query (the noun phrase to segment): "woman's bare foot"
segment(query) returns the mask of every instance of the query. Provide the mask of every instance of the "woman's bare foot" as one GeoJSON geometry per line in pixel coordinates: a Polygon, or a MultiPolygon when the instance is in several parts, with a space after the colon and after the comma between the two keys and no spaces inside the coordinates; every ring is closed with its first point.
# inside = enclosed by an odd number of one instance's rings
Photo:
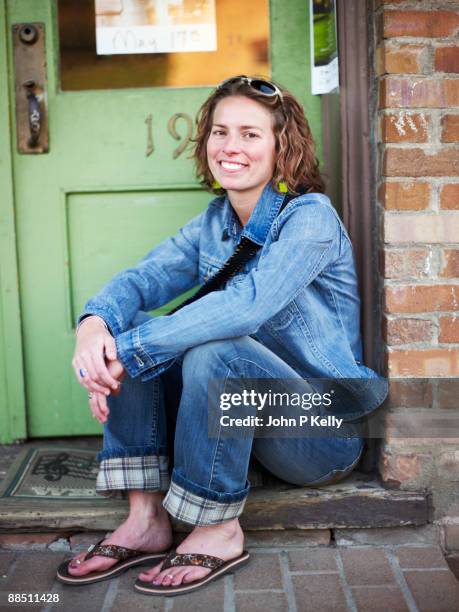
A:
{"type": "MultiPolygon", "coordinates": [[[[244,536],[237,518],[221,524],[195,528],[190,534],[177,548],[177,553],[195,553],[206,554],[218,557],[226,561],[237,557],[243,552],[244,536]]],[[[140,580],[166,586],[192,582],[206,576],[211,570],[207,568],[187,566],[177,566],[161,571],[162,562],[150,570],[139,575],[140,580]]]]}
{"type": "MultiPolygon", "coordinates": [[[[130,492],[130,513],[128,517],[103,543],[116,545],[148,552],[162,552],[168,550],[172,543],[172,532],[168,514],[161,504],[164,494],[139,492],[130,492]]],[[[69,573],[74,576],[82,576],[95,571],[102,571],[109,568],[119,561],[115,559],[96,555],[87,561],[83,561],[86,551],[74,557],[68,566],[69,573]]]]}

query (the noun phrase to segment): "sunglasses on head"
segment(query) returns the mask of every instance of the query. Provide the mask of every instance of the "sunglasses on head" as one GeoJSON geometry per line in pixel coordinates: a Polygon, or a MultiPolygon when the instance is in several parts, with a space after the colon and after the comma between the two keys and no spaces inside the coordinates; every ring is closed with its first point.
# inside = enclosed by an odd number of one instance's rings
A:
{"type": "Polygon", "coordinates": [[[222,82],[217,86],[217,90],[232,84],[241,82],[245,83],[257,92],[268,97],[280,96],[279,97],[282,101],[282,93],[280,89],[274,84],[266,80],[248,77],[244,75],[228,78],[222,82]]]}

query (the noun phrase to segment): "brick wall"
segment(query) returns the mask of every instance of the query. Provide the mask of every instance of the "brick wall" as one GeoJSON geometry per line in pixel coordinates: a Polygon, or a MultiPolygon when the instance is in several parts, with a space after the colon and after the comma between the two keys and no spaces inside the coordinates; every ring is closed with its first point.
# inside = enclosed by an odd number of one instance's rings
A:
{"type": "MultiPolygon", "coordinates": [[[[438,2],[422,0],[376,0],[373,15],[375,22],[375,69],[379,100],[376,120],[379,166],[377,173],[380,220],[380,273],[382,278],[383,338],[386,344],[386,371],[390,377],[459,377],[459,7],[457,2],[438,2]]],[[[436,517],[459,513],[459,427],[456,439],[429,440],[424,438],[398,439],[388,435],[383,445],[380,462],[381,475],[387,484],[407,489],[427,487],[433,491],[436,517]]],[[[459,395],[444,406],[437,383],[427,384],[431,410],[454,410],[459,415],[459,395]]],[[[392,414],[412,409],[396,394],[392,401],[392,414]]],[[[407,384],[412,393],[419,392],[421,381],[407,384]]]]}

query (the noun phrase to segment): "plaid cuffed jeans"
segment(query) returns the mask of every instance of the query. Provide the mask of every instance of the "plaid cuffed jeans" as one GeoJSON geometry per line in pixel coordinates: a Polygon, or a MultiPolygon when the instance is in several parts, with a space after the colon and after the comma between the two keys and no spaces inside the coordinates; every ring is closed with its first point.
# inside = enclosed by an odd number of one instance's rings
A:
{"type": "MultiPolygon", "coordinates": [[[[125,376],[120,395],[109,397],[110,414],[104,429],[104,448],[99,454],[100,467],[96,488],[100,495],[124,495],[128,490],[167,491],[163,504],[167,511],[177,519],[195,525],[217,524],[237,517],[242,513],[250,487],[247,476],[250,457],[252,452],[260,463],[278,478],[297,485],[316,485],[334,482],[349,473],[359,461],[364,441],[359,437],[322,437],[264,438],[208,436],[208,403],[207,388],[209,379],[246,378],[269,378],[284,379],[299,378],[298,373],[265,346],[247,336],[202,344],[189,350],[162,374],[145,382],[125,376]],[[174,469],[170,475],[167,426],[175,421],[174,469]]],[[[140,313],[134,324],[139,325],[147,315],[140,313]]]]}

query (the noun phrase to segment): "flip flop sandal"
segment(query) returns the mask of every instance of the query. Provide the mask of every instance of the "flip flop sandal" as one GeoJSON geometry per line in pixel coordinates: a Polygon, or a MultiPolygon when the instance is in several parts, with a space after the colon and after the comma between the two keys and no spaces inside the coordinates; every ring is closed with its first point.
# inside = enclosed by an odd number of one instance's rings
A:
{"type": "Polygon", "coordinates": [[[155,585],[151,582],[142,581],[138,579],[134,586],[135,590],[141,593],[150,595],[171,596],[179,595],[193,591],[213,581],[227,573],[230,573],[249,562],[250,556],[247,551],[243,551],[241,555],[231,560],[225,561],[217,557],[209,555],[188,553],[184,554],[180,554],[175,551],[171,551],[164,559],[162,565],[162,570],[177,566],[199,566],[211,569],[210,573],[201,579],[188,583],[172,586],[167,586],[155,585]]]}
{"type": "Polygon", "coordinates": [[[150,565],[155,562],[158,562],[166,556],[166,553],[149,553],[123,547],[111,544],[102,544],[103,540],[101,540],[97,543],[90,546],[83,562],[95,556],[101,556],[116,559],[119,561],[106,570],[96,571],[80,576],[76,576],[70,573],[68,569],[71,560],[67,560],[60,565],[57,570],[57,579],[61,582],[70,585],[85,585],[112,578],[135,566],[142,565],[150,565]]]}

